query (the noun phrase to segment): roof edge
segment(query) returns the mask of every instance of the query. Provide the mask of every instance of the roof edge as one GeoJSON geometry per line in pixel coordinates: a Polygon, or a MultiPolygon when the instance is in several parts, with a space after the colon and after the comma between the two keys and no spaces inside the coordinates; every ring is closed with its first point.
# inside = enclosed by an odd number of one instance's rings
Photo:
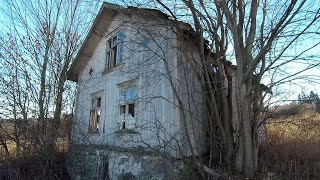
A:
{"type": "Polygon", "coordinates": [[[97,24],[98,21],[104,9],[119,10],[124,9],[124,7],[114,4],[106,2],[102,2],[104,3],[102,4],[99,11],[94,19],[94,20],[88,32],[87,33],[85,38],[81,44],[81,46],[76,55],[67,73],[67,80],[70,80],[74,82],[78,82],[78,74],[76,73],[74,73],[74,69],[79,60],[78,59],[80,55],[87,43],[89,39],[89,38],[97,24]]]}

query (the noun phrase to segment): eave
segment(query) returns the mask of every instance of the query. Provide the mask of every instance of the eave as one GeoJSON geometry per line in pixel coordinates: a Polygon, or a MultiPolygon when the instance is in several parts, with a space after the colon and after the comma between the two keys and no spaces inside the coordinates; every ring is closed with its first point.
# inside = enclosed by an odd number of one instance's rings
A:
{"type": "Polygon", "coordinates": [[[118,12],[118,10],[122,9],[122,7],[120,6],[108,3],[103,3],[90,29],[79,50],[69,69],[67,79],[76,82],[78,82],[78,78],[80,73],[84,68],[89,60],[92,56],[97,46],[103,37],[106,30],[118,12]]]}

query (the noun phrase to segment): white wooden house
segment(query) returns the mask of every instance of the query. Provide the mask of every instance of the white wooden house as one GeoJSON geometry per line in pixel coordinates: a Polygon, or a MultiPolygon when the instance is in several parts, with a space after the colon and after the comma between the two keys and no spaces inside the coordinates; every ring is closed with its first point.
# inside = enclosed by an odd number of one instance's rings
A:
{"type": "Polygon", "coordinates": [[[200,90],[200,85],[193,72],[197,70],[196,63],[190,63],[191,60],[196,62],[199,57],[193,47],[183,38],[182,34],[192,31],[191,27],[184,23],[171,20],[164,14],[156,10],[130,7],[126,8],[104,2],[81,48],[70,69],[68,79],[77,82],[76,108],[72,133],[72,143],[69,155],[68,170],[73,178],[78,179],[170,179],[177,173],[169,164],[181,165],[178,160],[183,156],[197,155],[205,150],[205,141],[206,137],[204,100],[200,90]]]}

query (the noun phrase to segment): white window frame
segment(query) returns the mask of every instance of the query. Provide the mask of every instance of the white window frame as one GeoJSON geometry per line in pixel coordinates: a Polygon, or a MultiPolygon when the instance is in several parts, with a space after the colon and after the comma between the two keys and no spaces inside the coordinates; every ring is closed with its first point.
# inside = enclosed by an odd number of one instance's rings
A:
{"type": "Polygon", "coordinates": [[[109,70],[115,67],[120,64],[123,60],[123,52],[124,40],[124,36],[125,36],[123,32],[119,32],[117,35],[110,37],[106,43],[106,70],[109,70]]]}
{"type": "Polygon", "coordinates": [[[134,130],[136,129],[137,109],[137,97],[138,95],[137,86],[131,84],[129,85],[120,87],[119,92],[119,104],[118,108],[119,116],[118,129],[121,130],[134,130]],[[131,107],[133,104],[133,109],[130,109],[130,105],[131,107]]]}
{"type": "Polygon", "coordinates": [[[89,115],[89,121],[88,132],[91,134],[95,134],[99,133],[101,125],[101,121],[102,105],[103,100],[101,94],[101,93],[90,96],[92,97],[91,98],[91,105],[89,115]]]}

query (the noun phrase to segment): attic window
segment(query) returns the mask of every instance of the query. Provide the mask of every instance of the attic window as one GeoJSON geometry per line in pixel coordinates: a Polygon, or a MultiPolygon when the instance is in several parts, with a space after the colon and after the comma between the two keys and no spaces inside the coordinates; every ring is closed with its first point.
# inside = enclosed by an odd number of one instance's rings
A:
{"type": "Polygon", "coordinates": [[[107,41],[106,46],[106,70],[112,69],[113,68],[122,62],[123,58],[123,50],[124,34],[125,33],[121,32],[120,33],[113,37],[112,37],[107,41]]]}

